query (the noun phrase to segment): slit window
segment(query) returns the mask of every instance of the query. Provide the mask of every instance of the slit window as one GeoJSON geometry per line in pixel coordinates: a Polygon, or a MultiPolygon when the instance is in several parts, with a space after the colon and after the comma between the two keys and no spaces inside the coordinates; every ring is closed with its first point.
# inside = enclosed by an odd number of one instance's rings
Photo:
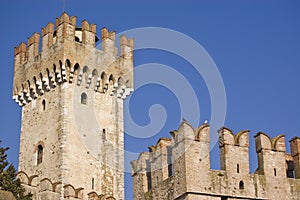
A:
{"type": "Polygon", "coordinates": [[[237,173],[240,173],[240,167],[238,163],[237,166],[237,173]]]}
{"type": "Polygon", "coordinates": [[[151,173],[151,169],[150,162],[148,159],[146,162],[146,170],[147,184],[148,188],[147,186],[148,191],[152,189],[151,173]]]}
{"type": "Polygon", "coordinates": [[[42,145],[39,145],[37,151],[37,164],[38,166],[41,162],[42,164],[43,158],[43,149],[42,145]]]}
{"type": "Polygon", "coordinates": [[[274,168],[274,176],[278,175],[276,173],[276,168],[274,168]]]}
{"type": "Polygon", "coordinates": [[[169,178],[171,176],[173,176],[173,166],[172,155],[172,151],[171,147],[168,147],[167,150],[167,156],[168,170],[168,174],[169,178]]]}
{"type": "Polygon", "coordinates": [[[81,104],[87,105],[87,94],[86,93],[82,93],[81,96],[81,104]]]}
{"type": "Polygon", "coordinates": [[[94,190],[94,178],[92,178],[92,190],[94,190]]]}
{"type": "Polygon", "coordinates": [[[44,112],[46,109],[46,101],[44,99],[42,102],[42,108],[44,112]]]}

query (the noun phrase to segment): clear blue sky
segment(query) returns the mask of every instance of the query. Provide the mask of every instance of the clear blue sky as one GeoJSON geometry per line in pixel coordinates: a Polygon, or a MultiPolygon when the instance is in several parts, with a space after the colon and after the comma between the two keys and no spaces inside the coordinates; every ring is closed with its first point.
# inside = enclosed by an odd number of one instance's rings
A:
{"type": "MultiPolygon", "coordinates": [[[[204,47],[216,64],[221,75],[226,89],[227,105],[225,125],[235,132],[245,129],[250,129],[250,159],[252,172],[256,169],[257,165],[253,136],[259,131],[263,131],[273,137],[281,133],[286,134],[286,145],[293,136],[300,136],[300,89],[300,2],[296,0],[292,1],[267,0],[263,1],[256,0],[200,1],[134,1],[66,0],[66,12],[70,15],[76,15],[78,23],[85,18],[91,23],[96,23],[99,37],[101,26],[119,32],[141,27],[162,27],[172,29],[188,35],[204,47]]],[[[9,146],[9,160],[17,165],[21,111],[20,107],[12,100],[11,95],[13,79],[13,48],[23,41],[27,42],[27,38],[35,32],[41,32],[41,28],[49,22],[55,22],[55,18],[62,14],[62,0],[45,1],[37,0],[1,0],[0,5],[1,28],[0,37],[1,66],[0,81],[0,110],[1,116],[0,137],[3,146],[9,146]]],[[[148,110],[150,105],[159,103],[164,106],[168,114],[167,122],[160,133],[152,137],[144,139],[125,136],[126,150],[136,152],[147,151],[147,146],[155,144],[159,137],[169,137],[168,131],[178,128],[182,116],[175,95],[166,88],[155,85],[149,85],[141,88],[132,95],[132,102],[133,106],[130,111],[137,124],[144,125],[149,124],[148,110]]],[[[200,107],[200,122],[210,118],[210,98],[207,87],[201,76],[196,74],[191,65],[181,58],[168,52],[157,50],[140,50],[135,53],[135,66],[147,63],[159,63],[167,65],[175,69],[189,81],[197,95],[200,107]]],[[[218,146],[212,150],[212,168],[219,169],[218,146]]],[[[130,174],[126,174],[126,199],[132,199],[130,174]]]]}

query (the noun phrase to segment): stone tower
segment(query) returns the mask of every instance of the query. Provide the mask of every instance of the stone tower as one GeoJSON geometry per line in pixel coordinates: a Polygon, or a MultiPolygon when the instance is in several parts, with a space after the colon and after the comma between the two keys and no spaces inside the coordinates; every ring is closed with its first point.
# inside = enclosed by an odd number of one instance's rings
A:
{"type": "Polygon", "coordinates": [[[120,53],[115,45],[116,32],[110,32],[105,28],[101,29],[102,38],[101,42],[102,46],[101,51],[95,47],[98,40],[96,34],[96,25],[90,24],[85,20],[81,22],[81,27],[76,26],[76,17],[70,17],[64,12],[61,17],[56,19],[56,26],[50,23],[42,30],[42,34],[34,33],[32,37],[28,38],[28,44],[22,43],[15,49],[13,98],[22,108],[22,124],[20,138],[19,176],[26,189],[34,194],[34,199],[81,199],[85,200],[110,199],[124,199],[124,162],[123,151],[124,147],[123,112],[123,100],[133,91],[133,40],[120,36],[120,53]]]}

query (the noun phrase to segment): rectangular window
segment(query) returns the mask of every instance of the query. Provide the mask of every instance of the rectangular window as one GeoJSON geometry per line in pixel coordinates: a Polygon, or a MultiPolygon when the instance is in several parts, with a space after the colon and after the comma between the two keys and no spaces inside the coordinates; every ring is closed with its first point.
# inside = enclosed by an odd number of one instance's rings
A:
{"type": "Polygon", "coordinates": [[[174,175],[173,166],[172,150],[172,149],[171,147],[167,147],[167,155],[168,171],[168,175],[169,177],[174,175]]]}
{"type": "Polygon", "coordinates": [[[151,168],[149,160],[147,160],[146,163],[146,171],[147,181],[148,191],[152,189],[151,174],[151,168]]]}

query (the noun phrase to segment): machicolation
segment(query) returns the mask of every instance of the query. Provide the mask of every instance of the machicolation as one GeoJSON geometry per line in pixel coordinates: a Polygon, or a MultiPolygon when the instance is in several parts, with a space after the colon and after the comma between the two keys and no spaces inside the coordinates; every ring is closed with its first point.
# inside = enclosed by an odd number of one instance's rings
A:
{"type": "Polygon", "coordinates": [[[120,39],[120,57],[118,57],[118,49],[115,45],[116,34],[114,31],[110,32],[105,28],[101,29],[102,38],[101,36],[102,51],[95,48],[96,43],[99,39],[96,35],[96,24],[90,24],[85,20],[81,22],[81,27],[76,27],[76,16],[70,17],[65,12],[61,17],[56,19],[56,31],[53,23],[49,23],[46,27],[42,29],[42,39],[40,34],[35,32],[32,36],[28,38],[28,44],[22,43],[14,49],[15,63],[13,97],[20,106],[24,105],[42,95],[63,82],[67,82],[71,83],[75,81],[77,85],[85,84],[86,88],[91,88],[98,92],[106,92],[111,84],[113,86],[111,92],[118,92],[118,97],[126,97],[133,89],[133,84],[130,79],[122,76],[127,72],[123,69],[115,66],[120,65],[125,65],[126,59],[132,58],[133,44],[133,39],[127,39],[123,34],[120,39]],[[84,60],[86,64],[83,66],[80,60],[84,60]],[[102,65],[94,68],[88,66],[102,65]],[[104,67],[105,71],[98,70],[104,67]],[[71,57],[67,57],[68,53],[71,57]],[[98,60],[94,59],[96,56],[98,60]]]}

